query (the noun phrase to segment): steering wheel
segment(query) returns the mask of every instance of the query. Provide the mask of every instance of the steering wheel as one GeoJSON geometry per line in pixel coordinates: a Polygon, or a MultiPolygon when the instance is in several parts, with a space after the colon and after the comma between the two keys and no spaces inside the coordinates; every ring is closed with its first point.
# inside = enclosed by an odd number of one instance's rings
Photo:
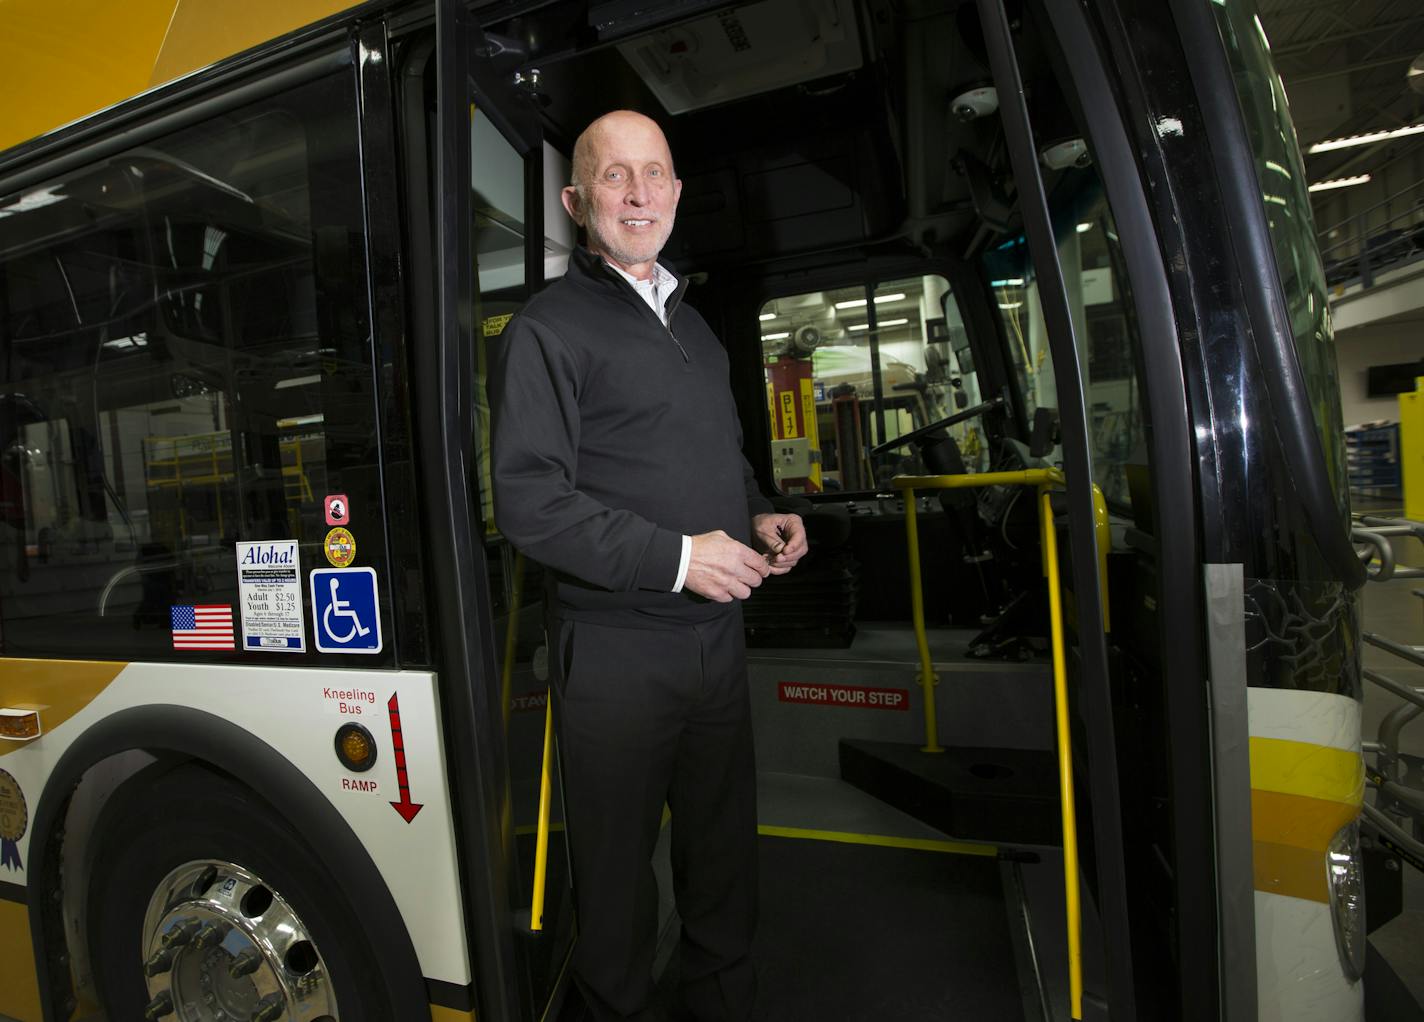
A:
{"type": "Polygon", "coordinates": [[[878,445],[870,451],[870,455],[874,456],[923,439],[937,431],[1005,406],[1007,402],[1005,396],[1001,395],[928,424],[924,426],[878,445]]]}

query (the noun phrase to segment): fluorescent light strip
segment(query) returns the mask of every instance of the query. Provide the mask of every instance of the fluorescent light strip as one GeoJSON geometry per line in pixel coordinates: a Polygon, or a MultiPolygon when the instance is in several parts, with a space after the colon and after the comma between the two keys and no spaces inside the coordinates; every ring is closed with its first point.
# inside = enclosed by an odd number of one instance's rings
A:
{"type": "Polygon", "coordinates": [[[788,332],[778,332],[764,335],[761,336],[762,342],[779,340],[788,338],[791,334],[788,332]]]}
{"type": "Polygon", "coordinates": [[[1025,283],[1025,278],[1008,278],[1004,279],[991,281],[991,286],[996,288],[1013,287],[1023,287],[1025,283]]]}
{"type": "MultiPolygon", "coordinates": [[[[877,324],[877,328],[885,328],[905,325],[910,321],[906,318],[899,318],[881,321],[877,324]]],[[[861,331],[869,329],[869,324],[860,324],[850,325],[847,329],[851,331],[861,331]]]]}
{"type": "Polygon", "coordinates": [[[1424,122],[1392,130],[1383,130],[1335,139],[1325,140],[1313,144],[1309,149],[1309,153],[1313,154],[1381,142],[1417,134],[1424,133],[1424,122]]]}
{"type": "MultiPolygon", "coordinates": [[[[864,307],[868,304],[864,298],[860,299],[850,300],[835,303],[835,308],[839,310],[864,307]]],[[[889,302],[903,300],[907,297],[905,293],[894,293],[892,294],[876,295],[874,300],[877,305],[889,302]]]]}
{"type": "Polygon", "coordinates": [[[759,320],[763,322],[777,318],[777,314],[772,312],[768,312],[759,314],[759,320]]]}
{"type": "Polygon", "coordinates": [[[1349,177],[1326,180],[1311,184],[1307,187],[1310,192],[1316,192],[1364,184],[1371,180],[1371,175],[1367,173],[1349,177]]]}
{"type": "Polygon", "coordinates": [[[1076,229],[1078,233],[1085,233],[1093,228],[1093,224],[1089,222],[1081,222],[1076,225],[1076,229]]]}
{"type": "Polygon", "coordinates": [[[279,381],[274,385],[274,389],[286,389],[312,385],[320,383],[322,378],[320,374],[313,374],[313,375],[284,379],[279,381]]]}

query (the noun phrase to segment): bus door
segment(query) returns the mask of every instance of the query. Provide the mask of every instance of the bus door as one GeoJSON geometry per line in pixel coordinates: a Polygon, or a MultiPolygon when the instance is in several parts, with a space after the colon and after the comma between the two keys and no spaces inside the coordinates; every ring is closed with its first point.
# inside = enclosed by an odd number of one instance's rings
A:
{"type": "MultiPolygon", "coordinates": [[[[460,2],[440,0],[434,40],[410,53],[402,100],[415,230],[430,233],[412,246],[417,257],[434,259],[413,276],[435,282],[425,326],[439,342],[416,361],[415,372],[425,436],[422,455],[434,548],[451,552],[438,566],[431,615],[438,618],[439,658],[449,716],[450,738],[470,754],[452,759],[453,784],[465,790],[463,831],[470,862],[483,862],[484,876],[471,875],[466,908],[476,961],[480,1018],[542,1019],[563,976],[573,933],[572,904],[549,727],[539,569],[519,556],[498,531],[491,495],[487,369],[508,321],[545,278],[544,154],[534,93],[537,83],[512,74],[515,62],[499,41],[485,38],[460,2]],[[535,880],[536,850],[545,864],[535,880]]],[[[556,252],[549,270],[563,272],[556,252]]]]}

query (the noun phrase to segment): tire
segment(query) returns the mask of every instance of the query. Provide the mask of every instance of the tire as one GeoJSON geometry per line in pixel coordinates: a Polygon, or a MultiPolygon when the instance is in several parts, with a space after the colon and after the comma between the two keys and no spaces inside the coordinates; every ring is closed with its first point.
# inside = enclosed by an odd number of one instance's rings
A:
{"type": "Polygon", "coordinates": [[[266,1003],[272,1019],[309,1018],[323,1022],[387,1022],[398,1017],[386,998],[381,956],[371,944],[366,926],[311,846],[259,796],[223,774],[193,763],[153,768],[112,798],[100,818],[88,900],[88,945],[96,985],[110,1020],[141,1020],[155,995],[180,1002],[166,1019],[244,1020],[266,1003]],[[301,998],[301,1016],[270,1004],[276,997],[301,998]],[[250,970],[242,977],[232,974],[233,963],[245,953],[250,970]],[[146,975],[146,962],[167,953],[172,957],[154,963],[155,978],[146,975]],[[206,938],[180,933],[191,921],[206,938]],[[165,936],[173,948],[163,952],[165,936]]]}

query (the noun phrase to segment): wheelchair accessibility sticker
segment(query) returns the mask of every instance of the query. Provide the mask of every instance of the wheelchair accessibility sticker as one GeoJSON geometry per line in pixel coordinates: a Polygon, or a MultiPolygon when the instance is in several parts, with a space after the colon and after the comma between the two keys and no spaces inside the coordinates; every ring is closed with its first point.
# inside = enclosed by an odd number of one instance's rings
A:
{"type": "Polygon", "coordinates": [[[310,572],[310,589],[316,649],[320,652],[370,654],[378,653],[383,649],[380,627],[376,573],[372,567],[339,569],[315,569],[310,572]]]}

